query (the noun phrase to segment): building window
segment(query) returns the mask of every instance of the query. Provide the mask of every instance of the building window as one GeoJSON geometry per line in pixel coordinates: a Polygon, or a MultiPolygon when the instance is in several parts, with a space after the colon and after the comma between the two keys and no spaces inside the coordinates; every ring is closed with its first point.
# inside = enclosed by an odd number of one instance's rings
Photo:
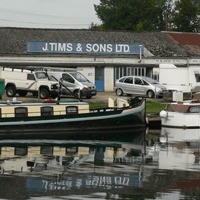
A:
{"type": "Polygon", "coordinates": [[[28,109],[25,107],[19,107],[15,108],[15,117],[28,117],[28,109]]]}
{"type": "Polygon", "coordinates": [[[53,107],[41,107],[41,116],[52,116],[53,114],[53,107]]]}
{"type": "Polygon", "coordinates": [[[67,107],[66,108],[66,114],[77,114],[78,112],[78,107],[76,106],[69,106],[67,107]]]}
{"type": "Polygon", "coordinates": [[[200,82],[200,73],[195,71],[195,76],[196,82],[200,82]]]}
{"type": "Polygon", "coordinates": [[[144,67],[115,67],[115,80],[121,78],[123,76],[146,76],[147,72],[146,73],[146,68],[144,67]]]}

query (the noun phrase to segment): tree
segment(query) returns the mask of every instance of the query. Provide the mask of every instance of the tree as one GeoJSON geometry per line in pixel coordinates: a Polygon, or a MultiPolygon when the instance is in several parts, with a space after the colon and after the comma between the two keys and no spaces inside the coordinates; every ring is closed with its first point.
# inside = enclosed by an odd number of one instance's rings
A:
{"type": "Polygon", "coordinates": [[[192,32],[198,31],[198,25],[199,27],[198,20],[198,5],[196,0],[180,0],[175,2],[175,6],[173,16],[172,23],[174,27],[173,29],[177,31],[192,32]]]}
{"type": "Polygon", "coordinates": [[[100,0],[100,4],[94,6],[97,15],[102,22],[100,26],[92,24],[90,28],[93,30],[123,30],[144,31],[167,30],[183,31],[194,32],[200,32],[200,0],[125,0],[127,1],[119,0],[100,0]]]}
{"type": "Polygon", "coordinates": [[[166,0],[165,5],[163,11],[163,17],[165,25],[165,29],[163,30],[167,31],[172,29],[172,25],[171,23],[173,15],[173,8],[174,0],[166,0]]]}
{"type": "Polygon", "coordinates": [[[94,6],[97,15],[102,22],[102,28],[105,30],[133,30],[137,31],[146,30],[150,31],[153,30],[163,30],[165,24],[163,20],[163,11],[165,4],[165,0],[128,0],[124,1],[120,0],[100,0],[100,4],[94,6]]]}

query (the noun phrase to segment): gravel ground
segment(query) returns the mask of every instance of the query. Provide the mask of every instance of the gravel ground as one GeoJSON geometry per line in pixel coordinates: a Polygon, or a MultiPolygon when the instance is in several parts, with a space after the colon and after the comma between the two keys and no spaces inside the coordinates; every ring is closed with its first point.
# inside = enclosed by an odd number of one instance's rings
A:
{"type": "MultiPolygon", "coordinates": [[[[108,97],[110,97],[114,99],[118,97],[114,92],[97,92],[97,95],[92,97],[93,98],[89,99],[84,98],[81,100],[89,102],[95,102],[102,101],[106,102],[108,101],[108,97]]],[[[29,94],[25,97],[21,97],[17,96],[16,97],[18,101],[27,102],[37,102],[38,100],[38,98],[33,96],[32,95],[31,93],[29,94]]],[[[164,101],[166,100],[162,98],[156,99],[155,98],[149,99],[148,97],[148,101],[164,101]]],[[[5,94],[2,98],[3,101],[11,100],[10,101],[14,98],[7,97],[5,94]]],[[[62,99],[75,99],[71,96],[63,96],[62,99]]],[[[129,96],[123,95],[125,96],[121,96],[120,98],[124,98],[125,99],[130,98],[129,96]]]]}

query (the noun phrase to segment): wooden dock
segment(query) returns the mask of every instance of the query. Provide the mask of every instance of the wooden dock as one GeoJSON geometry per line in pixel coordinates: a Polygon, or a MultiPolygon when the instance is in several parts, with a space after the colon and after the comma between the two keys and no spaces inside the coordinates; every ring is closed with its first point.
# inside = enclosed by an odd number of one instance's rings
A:
{"type": "Polygon", "coordinates": [[[160,129],[161,127],[161,120],[159,114],[160,113],[157,113],[153,114],[148,114],[146,115],[147,125],[151,130],[151,128],[154,129],[160,129]]]}

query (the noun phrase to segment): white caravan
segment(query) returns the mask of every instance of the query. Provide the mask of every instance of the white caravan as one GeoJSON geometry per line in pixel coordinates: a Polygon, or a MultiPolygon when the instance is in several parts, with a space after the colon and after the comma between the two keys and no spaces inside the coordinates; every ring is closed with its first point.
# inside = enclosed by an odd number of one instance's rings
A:
{"type": "Polygon", "coordinates": [[[192,66],[176,67],[175,65],[171,64],[160,64],[159,69],[159,81],[162,85],[166,86],[167,90],[172,92],[175,91],[180,91],[184,93],[190,93],[200,92],[200,68],[196,66],[192,66]]]}

